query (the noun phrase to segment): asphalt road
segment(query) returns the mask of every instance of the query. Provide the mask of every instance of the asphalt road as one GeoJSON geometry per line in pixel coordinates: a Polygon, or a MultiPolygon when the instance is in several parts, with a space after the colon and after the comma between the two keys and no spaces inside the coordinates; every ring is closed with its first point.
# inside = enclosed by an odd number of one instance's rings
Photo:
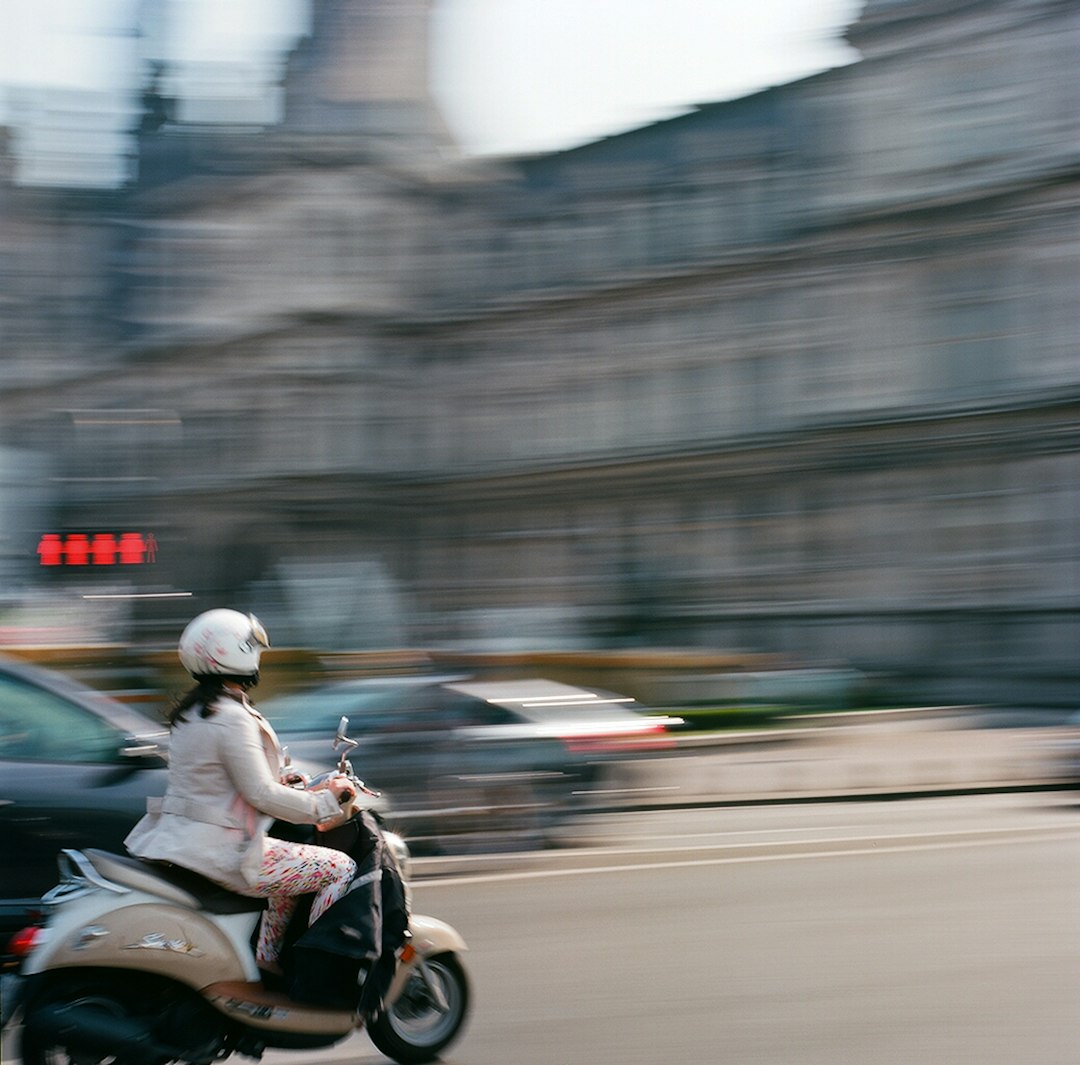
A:
{"type": "MultiPolygon", "coordinates": [[[[520,859],[504,856],[471,859],[447,880],[416,884],[416,907],[452,921],[469,941],[476,1005],[471,1026],[446,1059],[452,1065],[903,1065],[1074,1065],[1080,1058],[1080,1033],[1074,1007],[1080,993],[1080,920],[1075,899],[1080,870],[1080,809],[1057,796],[982,796],[897,802],[658,813],[594,827],[597,846],[520,859]]],[[[320,1056],[266,1055],[276,1065],[318,1060],[336,1065],[382,1060],[362,1035],[320,1056]]]]}
{"type": "MultiPolygon", "coordinates": [[[[1076,1003],[1080,995],[1080,917],[1076,901],[1080,870],[1080,806],[1055,795],[997,795],[898,802],[659,812],[590,826],[594,837],[572,851],[522,857],[495,855],[466,860],[450,875],[424,880],[440,867],[418,863],[415,907],[448,920],[466,936],[475,998],[471,1025],[445,1059],[452,1065],[869,1065],[1074,1065],[1080,1058],[1076,1003]]],[[[363,1035],[316,1054],[270,1052],[266,1065],[356,1065],[383,1060],[363,1035]]]]}

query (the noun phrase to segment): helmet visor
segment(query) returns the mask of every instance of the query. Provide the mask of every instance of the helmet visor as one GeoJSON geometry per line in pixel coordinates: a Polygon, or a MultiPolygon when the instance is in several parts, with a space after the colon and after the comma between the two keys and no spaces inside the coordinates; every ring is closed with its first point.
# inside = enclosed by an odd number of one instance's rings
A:
{"type": "Polygon", "coordinates": [[[264,627],[258,619],[252,614],[247,614],[251,627],[251,632],[246,645],[248,649],[254,651],[258,648],[269,648],[270,644],[269,639],[264,627]]]}

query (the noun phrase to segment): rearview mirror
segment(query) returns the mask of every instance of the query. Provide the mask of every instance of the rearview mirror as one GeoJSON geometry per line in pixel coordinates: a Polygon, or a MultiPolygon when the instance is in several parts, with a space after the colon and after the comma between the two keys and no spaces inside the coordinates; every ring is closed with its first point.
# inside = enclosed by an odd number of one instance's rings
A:
{"type": "Polygon", "coordinates": [[[125,741],[119,752],[121,758],[125,761],[147,761],[156,758],[165,759],[165,748],[163,744],[157,743],[144,736],[125,741]]]}
{"type": "Polygon", "coordinates": [[[345,755],[349,751],[358,746],[358,742],[350,738],[347,733],[348,732],[349,720],[347,716],[342,716],[339,721],[337,732],[333,744],[333,749],[336,750],[340,747],[345,747],[345,755]]]}
{"type": "Polygon", "coordinates": [[[151,768],[160,766],[168,761],[167,748],[164,744],[158,743],[147,737],[133,737],[128,739],[122,744],[117,752],[119,761],[131,768],[151,768]]]}

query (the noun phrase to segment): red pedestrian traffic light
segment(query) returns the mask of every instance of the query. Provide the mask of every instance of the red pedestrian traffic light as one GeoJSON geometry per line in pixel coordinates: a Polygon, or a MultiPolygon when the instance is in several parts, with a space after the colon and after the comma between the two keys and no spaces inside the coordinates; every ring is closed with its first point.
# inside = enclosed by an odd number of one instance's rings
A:
{"type": "Polygon", "coordinates": [[[36,550],[40,565],[47,567],[137,565],[157,562],[158,542],[152,533],[126,532],[119,534],[112,532],[77,533],[68,534],[46,533],[40,537],[36,550]]]}
{"type": "Polygon", "coordinates": [[[63,543],[60,536],[54,533],[45,533],[38,542],[37,552],[42,566],[60,566],[63,561],[63,543]]]}

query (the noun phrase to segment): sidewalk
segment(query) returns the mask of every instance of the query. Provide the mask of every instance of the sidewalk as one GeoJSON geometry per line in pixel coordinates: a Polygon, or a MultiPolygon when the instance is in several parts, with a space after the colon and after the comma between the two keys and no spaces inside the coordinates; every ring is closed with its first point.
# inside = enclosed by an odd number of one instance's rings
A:
{"type": "Polygon", "coordinates": [[[619,763],[610,789],[597,797],[598,806],[646,806],[724,804],[924,794],[1064,786],[1065,781],[1052,757],[1066,736],[1076,740],[1076,731],[1062,728],[977,728],[978,718],[970,712],[929,711],[903,711],[837,716],[819,724],[801,722],[798,727],[689,740],[671,758],[619,763]]]}

